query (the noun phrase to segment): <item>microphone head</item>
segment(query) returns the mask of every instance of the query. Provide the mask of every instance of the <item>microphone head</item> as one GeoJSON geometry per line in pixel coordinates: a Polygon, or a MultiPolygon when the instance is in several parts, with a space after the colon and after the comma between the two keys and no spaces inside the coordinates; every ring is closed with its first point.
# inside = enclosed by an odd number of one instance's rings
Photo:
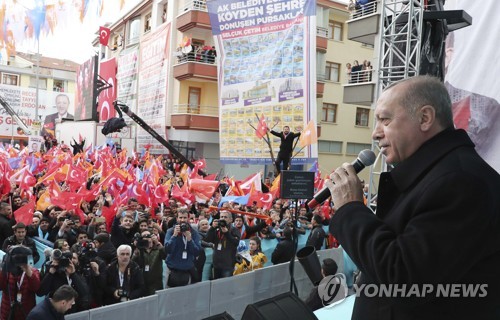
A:
{"type": "Polygon", "coordinates": [[[375,153],[372,151],[368,149],[364,149],[366,150],[363,150],[359,153],[358,158],[363,165],[366,166],[370,166],[375,162],[376,158],[375,153]]]}

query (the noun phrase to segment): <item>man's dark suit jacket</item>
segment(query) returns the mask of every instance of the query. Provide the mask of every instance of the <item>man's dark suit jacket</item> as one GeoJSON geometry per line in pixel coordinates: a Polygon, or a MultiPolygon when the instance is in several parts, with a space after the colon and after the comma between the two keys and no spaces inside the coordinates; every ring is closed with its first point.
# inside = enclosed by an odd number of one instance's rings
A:
{"type": "MultiPolygon", "coordinates": [[[[43,126],[42,127],[42,135],[46,134],[47,133],[46,129],[54,130],[55,128],[55,124],[56,118],[57,120],[59,116],[57,112],[56,113],[48,115],[45,117],[43,126]]],[[[73,119],[74,121],[74,116],[68,113],[65,119],[73,119]]]]}
{"type": "Polygon", "coordinates": [[[281,139],[281,141],[279,153],[283,155],[289,155],[292,153],[294,140],[295,138],[300,136],[300,133],[289,132],[285,139],[285,137],[283,133],[279,133],[273,130],[270,131],[270,132],[281,139]]]}
{"type": "MultiPolygon", "coordinates": [[[[448,129],[429,140],[410,157],[398,165],[390,172],[383,173],[380,178],[376,216],[360,202],[351,202],[338,209],[331,222],[330,230],[361,271],[361,284],[407,284],[430,284],[434,286],[434,292],[420,298],[415,295],[406,298],[370,297],[363,293],[356,299],[352,319],[500,319],[500,196],[500,175],[479,157],[465,131],[448,129]],[[480,298],[464,298],[464,290],[459,291],[462,297],[444,298],[435,296],[437,284],[445,285],[463,284],[486,285],[487,296],[480,298]]],[[[485,290],[477,290],[480,295],[485,290]]]]}

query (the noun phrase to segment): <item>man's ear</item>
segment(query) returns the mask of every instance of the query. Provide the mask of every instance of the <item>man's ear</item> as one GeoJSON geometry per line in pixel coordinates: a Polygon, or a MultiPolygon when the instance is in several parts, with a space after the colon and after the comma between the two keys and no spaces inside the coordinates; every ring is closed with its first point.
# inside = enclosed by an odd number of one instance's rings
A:
{"type": "Polygon", "coordinates": [[[425,106],[421,107],[418,113],[420,122],[420,126],[422,131],[428,131],[432,128],[435,123],[436,119],[436,112],[434,107],[430,105],[423,105],[425,106]]]}

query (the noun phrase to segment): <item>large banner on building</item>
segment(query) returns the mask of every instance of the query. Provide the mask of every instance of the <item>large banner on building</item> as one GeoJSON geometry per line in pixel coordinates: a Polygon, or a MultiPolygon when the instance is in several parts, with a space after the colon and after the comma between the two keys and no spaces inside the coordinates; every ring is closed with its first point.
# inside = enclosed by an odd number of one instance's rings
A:
{"type": "Polygon", "coordinates": [[[446,73],[445,82],[452,97],[454,121],[456,126],[466,130],[475,144],[478,152],[490,165],[500,172],[500,80],[500,67],[498,49],[498,30],[500,30],[500,21],[497,16],[500,11],[500,1],[496,0],[477,1],[457,0],[447,0],[446,5],[446,10],[465,10],[472,18],[472,25],[452,32],[448,37],[446,43],[446,73]]]}
{"type": "MultiPolygon", "coordinates": [[[[166,121],[165,119],[167,95],[167,75],[170,56],[169,40],[170,38],[170,24],[165,24],[158,27],[155,31],[148,35],[141,41],[140,50],[139,85],[138,93],[137,114],[162,137],[166,138],[166,121]]],[[[155,139],[146,131],[139,127],[137,133],[137,150],[143,150],[146,146],[150,148],[150,152],[156,154],[161,154],[168,153],[167,149],[155,139]]]]}
{"type": "MultiPolygon", "coordinates": [[[[268,145],[256,136],[255,131],[250,124],[256,127],[260,116],[265,115],[267,124],[271,127],[275,124],[278,132],[285,126],[289,126],[292,132],[300,132],[310,120],[316,120],[316,0],[293,0],[289,1],[259,0],[238,1],[230,0],[208,0],[207,4],[219,62],[220,153],[221,163],[271,164],[268,145]]],[[[299,152],[292,161],[293,164],[309,162],[317,158],[317,144],[301,149],[296,147],[294,153],[299,152]]],[[[278,152],[280,139],[270,135],[273,145],[274,155],[278,152]]]]}
{"type": "Polygon", "coordinates": [[[111,85],[111,87],[101,92],[98,97],[98,106],[99,122],[105,122],[109,119],[115,117],[116,113],[114,108],[113,103],[116,99],[117,93],[116,79],[117,67],[116,58],[111,59],[107,60],[100,63],[99,74],[101,78],[111,85]]]}
{"type": "Polygon", "coordinates": [[[137,46],[136,47],[121,53],[118,59],[117,73],[116,77],[117,81],[117,100],[125,104],[135,113],[137,113],[137,80],[139,55],[137,46]]]}
{"type": "Polygon", "coordinates": [[[97,65],[97,56],[94,56],[79,66],[77,70],[76,77],[75,117],[75,120],[79,121],[82,120],[91,120],[98,121],[97,117],[96,96],[97,65]]]}
{"type": "MultiPolygon", "coordinates": [[[[41,135],[50,133],[54,135],[55,124],[62,119],[74,119],[74,93],[69,93],[48,91],[40,89],[38,99],[38,115],[42,125],[41,135]]],[[[36,88],[25,88],[17,86],[5,85],[0,85],[0,94],[23,121],[26,126],[31,127],[35,119],[36,97],[36,88]]],[[[24,137],[26,136],[3,107],[0,107],[0,136],[17,137],[24,137]]]]}

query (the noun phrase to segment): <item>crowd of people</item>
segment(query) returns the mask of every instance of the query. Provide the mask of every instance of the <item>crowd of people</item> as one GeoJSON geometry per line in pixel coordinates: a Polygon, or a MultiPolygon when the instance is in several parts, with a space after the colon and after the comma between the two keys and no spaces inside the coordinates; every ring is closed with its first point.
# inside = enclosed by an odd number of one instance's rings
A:
{"type": "Polygon", "coordinates": [[[358,60],[354,60],[353,64],[349,63],[346,64],[346,71],[348,79],[348,83],[353,83],[368,82],[372,81],[373,66],[372,66],[370,61],[364,60],[362,65],[359,64],[358,60]]]}
{"type": "MultiPolygon", "coordinates": [[[[315,246],[318,250],[324,247],[328,237],[322,228],[329,222],[332,209],[327,205],[309,211],[305,204],[296,209],[292,202],[275,196],[270,207],[255,202],[246,204],[231,201],[223,202],[223,197],[235,192],[231,186],[235,182],[228,178],[221,179],[218,187],[210,201],[190,201],[186,195],[181,193],[195,177],[195,171],[186,173],[186,166],[168,157],[154,157],[148,153],[126,158],[126,150],[116,150],[116,146],[107,146],[93,152],[88,148],[74,155],[67,145],[51,140],[45,151],[33,152],[4,149],[0,156],[3,179],[9,182],[9,187],[3,186],[0,207],[0,242],[7,256],[18,246],[28,247],[34,264],[40,259],[33,236],[53,244],[53,249],[45,253],[45,262],[40,270],[29,264],[19,264],[19,273],[2,273],[0,287],[3,291],[2,320],[9,314],[11,306],[15,306],[16,319],[23,319],[35,305],[35,295],[51,298],[60,287],[68,285],[76,292],[75,303],[69,308],[70,313],[129,300],[152,294],[161,289],[188,285],[202,280],[204,268],[209,268],[210,279],[229,277],[261,268],[268,260],[275,264],[289,262],[294,254],[292,234],[295,227],[300,235],[311,229],[307,244],[315,246]],[[166,193],[162,198],[146,199],[144,193],[131,193],[139,188],[153,190],[153,184],[165,187],[166,193]],[[262,241],[268,241],[276,247],[268,258],[262,251],[262,241]],[[118,170],[129,173],[118,185],[110,180],[118,170]],[[16,169],[6,167],[15,156],[23,159],[16,169]],[[211,266],[206,264],[206,250],[212,250],[213,262],[211,266]],[[131,179],[136,188],[123,186],[131,179]],[[34,180],[26,185],[26,176],[34,176],[34,180]],[[84,177],[78,182],[73,179],[83,172],[84,177]],[[29,223],[25,214],[30,205],[34,210],[28,213],[29,223]],[[36,167],[32,164],[33,159],[38,159],[36,167]],[[63,199],[71,194],[77,198],[63,199]],[[157,172],[153,180],[152,172],[157,172]]],[[[280,180],[272,181],[268,178],[260,182],[264,191],[268,191],[280,180]]]]}

